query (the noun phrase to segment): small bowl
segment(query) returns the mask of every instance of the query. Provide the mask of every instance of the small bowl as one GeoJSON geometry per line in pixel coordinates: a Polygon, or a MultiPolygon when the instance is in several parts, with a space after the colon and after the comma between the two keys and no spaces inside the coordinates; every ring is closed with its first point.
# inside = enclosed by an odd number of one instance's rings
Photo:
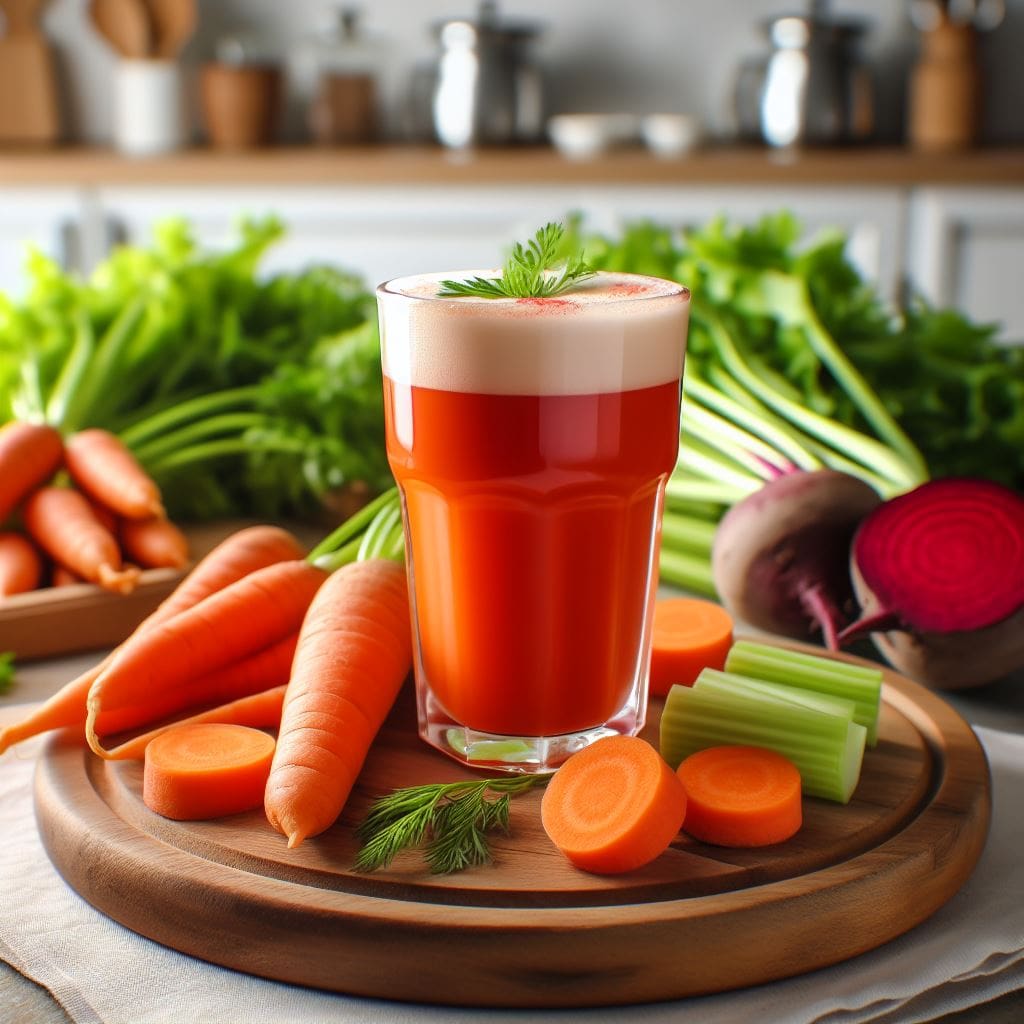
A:
{"type": "Polygon", "coordinates": [[[681,114],[650,114],[642,118],[640,126],[641,137],[650,151],[658,156],[669,157],[681,156],[694,148],[700,141],[703,133],[699,119],[695,115],[681,114]]]}
{"type": "Polygon", "coordinates": [[[615,146],[634,141],[637,137],[637,119],[631,114],[564,114],[551,117],[548,122],[548,135],[557,150],[569,159],[588,159],[600,154],[615,146]]]}

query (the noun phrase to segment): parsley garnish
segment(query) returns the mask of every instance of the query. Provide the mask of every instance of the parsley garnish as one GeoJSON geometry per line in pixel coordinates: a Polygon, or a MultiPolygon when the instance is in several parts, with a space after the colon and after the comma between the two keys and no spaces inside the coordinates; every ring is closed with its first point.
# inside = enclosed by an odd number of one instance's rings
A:
{"type": "Polygon", "coordinates": [[[487,298],[515,298],[550,297],[561,293],[595,274],[579,253],[563,259],[562,244],[566,229],[559,223],[548,223],[536,233],[535,237],[526,246],[516,243],[498,278],[473,277],[465,281],[443,280],[438,294],[443,297],[468,296],[487,298]]]}

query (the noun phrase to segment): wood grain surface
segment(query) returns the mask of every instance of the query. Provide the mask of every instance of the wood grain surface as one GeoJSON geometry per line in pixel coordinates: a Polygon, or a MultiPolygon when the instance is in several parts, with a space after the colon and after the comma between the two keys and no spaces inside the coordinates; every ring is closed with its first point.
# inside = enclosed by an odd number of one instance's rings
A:
{"type": "MultiPolygon", "coordinates": [[[[495,864],[450,876],[428,875],[416,854],[403,855],[388,871],[363,876],[350,871],[356,845],[352,830],[373,798],[396,786],[464,777],[466,770],[427,747],[416,737],[412,694],[406,690],[374,746],[350,804],[333,830],[291,852],[258,812],[202,823],[177,823],[152,815],[141,802],[141,765],[99,762],[71,735],[55,736],[38,766],[35,788],[36,815],[48,854],[70,885],[101,911],[151,939],[204,959],[265,977],[355,994],[434,1003],[523,1007],[621,1004],[721,991],[810,971],[878,946],[927,918],[963,884],[980,855],[987,833],[990,799],[987,763],[970,727],[940,698],[891,672],[887,674],[880,743],[868,752],[860,785],[848,807],[806,798],[804,827],[789,843],[754,851],[717,849],[680,836],[663,856],[643,870],[620,877],[593,876],[573,869],[548,842],[539,824],[539,791],[514,799],[510,835],[494,841],[495,864]]],[[[654,706],[647,732],[654,733],[661,705],[654,706]]]]}

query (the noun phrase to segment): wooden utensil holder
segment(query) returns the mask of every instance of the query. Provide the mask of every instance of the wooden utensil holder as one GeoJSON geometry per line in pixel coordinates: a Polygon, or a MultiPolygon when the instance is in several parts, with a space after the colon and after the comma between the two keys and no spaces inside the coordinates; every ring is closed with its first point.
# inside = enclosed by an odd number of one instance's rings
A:
{"type": "Polygon", "coordinates": [[[922,53],[910,80],[909,141],[913,148],[926,151],[948,151],[969,148],[976,142],[981,103],[981,78],[977,52],[977,31],[970,25],[945,22],[922,36],[922,53]]]}

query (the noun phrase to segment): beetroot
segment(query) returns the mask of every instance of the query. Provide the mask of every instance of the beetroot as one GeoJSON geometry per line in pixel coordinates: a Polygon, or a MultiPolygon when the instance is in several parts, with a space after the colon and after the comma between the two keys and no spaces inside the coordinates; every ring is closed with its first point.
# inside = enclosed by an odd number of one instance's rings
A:
{"type": "Polygon", "coordinates": [[[1024,498],[1003,486],[984,480],[960,478],[931,481],[883,504],[863,521],[853,541],[851,575],[863,617],[841,633],[842,642],[870,631],[878,648],[895,668],[920,681],[939,688],[960,688],[986,683],[1024,665],[1024,498]]]}
{"type": "Polygon", "coordinates": [[[854,606],[848,567],[851,540],[861,520],[882,501],[876,492],[863,481],[843,473],[829,470],[791,472],[767,483],[762,488],[733,506],[718,525],[712,552],[712,571],[717,592],[732,615],[754,627],[802,640],[821,633],[828,648],[838,649],[837,631],[854,606]]]}

